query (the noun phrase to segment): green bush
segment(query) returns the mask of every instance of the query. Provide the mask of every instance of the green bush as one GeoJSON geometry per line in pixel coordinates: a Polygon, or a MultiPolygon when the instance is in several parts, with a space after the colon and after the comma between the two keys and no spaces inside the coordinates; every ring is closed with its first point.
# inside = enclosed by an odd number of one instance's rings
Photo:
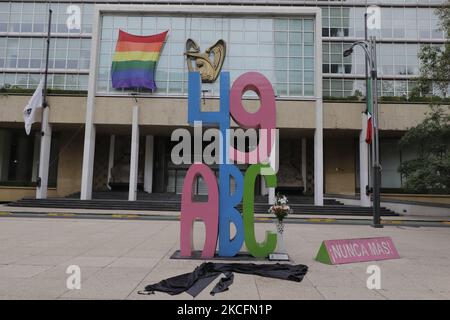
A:
{"type": "Polygon", "coordinates": [[[405,161],[399,166],[399,171],[406,180],[404,185],[404,189],[414,193],[423,193],[450,194],[450,154],[449,150],[450,144],[450,114],[448,106],[436,105],[432,105],[431,110],[423,121],[415,127],[411,128],[402,138],[399,143],[401,149],[414,147],[418,152],[418,158],[413,160],[405,161]]]}

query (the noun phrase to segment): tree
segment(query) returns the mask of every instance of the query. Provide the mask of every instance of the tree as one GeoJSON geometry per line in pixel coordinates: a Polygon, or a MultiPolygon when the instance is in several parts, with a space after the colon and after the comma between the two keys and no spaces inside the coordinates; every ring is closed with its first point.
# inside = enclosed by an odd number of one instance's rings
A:
{"type": "MultiPolygon", "coordinates": [[[[410,129],[402,138],[399,143],[401,149],[412,148],[418,150],[417,159],[405,161],[399,166],[399,171],[406,180],[404,184],[404,189],[411,192],[420,193],[439,193],[450,194],[450,117],[449,106],[431,104],[430,109],[422,123],[410,129]]],[[[428,45],[423,46],[419,52],[420,72],[416,89],[412,91],[412,96],[432,93],[432,88],[438,89],[440,95],[445,97],[450,83],[450,43],[446,43],[442,46],[428,45]]],[[[450,38],[450,0],[436,10],[436,14],[440,19],[440,27],[444,32],[446,40],[450,38]]]]}
{"type": "MultiPolygon", "coordinates": [[[[420,95],[432,93],[432,87],[436,87],[441,95],[445,97],[450,83],[450,44],[448,42],[442,45],[424,45],[419,52],[420,67],[419,72],[418,86],[413,90],[412,95],[420,95]]],[[[440,27],[444,34],[446,39],[450,39],[450,0],[434,11],[440,20],[440,27]]]]}
{"type": "Polygon", "coordinates": [[[418,158],[416,159],[403,162],[400,166],[399,171],[406,180],[404,186],[405,191],[417,193],[433,193],[450,194],[450,154],[449,150],[450,144],[450,117],[449,106],[436,105],[432,105],[423,122],[412,128],[400,139],[400,149],[412,148],[416,149],[418,153],[418,158]]]}

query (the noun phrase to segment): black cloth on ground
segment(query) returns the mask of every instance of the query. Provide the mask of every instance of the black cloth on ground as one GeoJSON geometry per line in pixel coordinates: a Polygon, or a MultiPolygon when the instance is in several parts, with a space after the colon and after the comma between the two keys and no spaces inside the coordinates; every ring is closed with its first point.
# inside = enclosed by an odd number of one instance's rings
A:
{"type": "Polygon", "coordinates": [[[274,278],[293,281],[300,282],[306,274],[308,270],[307,265],[302,265],[278,264],[280,263],[272,264],[236,263],[220,263],[204,262],[192,272],[179,275],[163,280],[158,283],[146,286],[144,291],[138,293],[147,294],[157,291],[165,292],[171,295],[175,295],[186,292],[195,297],[197,295],[221,274],[224,273],[226,277],[219,281],[211,292],[213,294],[225,291],[233,282],[234,276],[231,276],[233,272],[257,275],[264,277],[274,278]]]}
{"type": "Polygon", "coordinates": [[[234,274],[231,272],[226,272],[225,275],[226,276],[220,279],[220,280],[215,286],[210,293],[211,295],[215,295],[217,293],[223,292],[228,290],[230,285],[234,282],[234,274]]]}

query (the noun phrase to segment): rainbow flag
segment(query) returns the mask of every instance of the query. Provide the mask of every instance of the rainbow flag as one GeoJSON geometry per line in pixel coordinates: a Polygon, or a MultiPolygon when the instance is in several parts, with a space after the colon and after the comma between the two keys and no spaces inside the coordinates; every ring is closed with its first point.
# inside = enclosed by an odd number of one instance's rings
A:
{"type": "Polygon", "coordinates": [[[146,88],[152,90],[156,89],[156,84],[154,78],[155,71],[157,62],[159,61],[160,53],[168,31],[159,34],[148,36],[140,36],[129,34],[119,29],[119,35],[114,56],[112,60],[112,66],[111,75],[113,88],[119,89],[146,88]]]}

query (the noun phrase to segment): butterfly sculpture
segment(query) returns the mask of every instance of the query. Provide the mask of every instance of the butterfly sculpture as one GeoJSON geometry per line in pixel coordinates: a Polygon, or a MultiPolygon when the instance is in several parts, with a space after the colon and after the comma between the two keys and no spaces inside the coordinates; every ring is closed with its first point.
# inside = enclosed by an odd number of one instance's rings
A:
{"type": "Polygon", "coordinates": [[[190,72],[194,71],[198,71],[201,76],[202,82],[207,83],[211,83],[215,81],[218,77],[224,62],[226,53],[226,45],[224,40],[218,40],[215,44],[210,47],[203,53],[200,52],[200,48],[196,42],[189,38],[186,42],[186,52],[188,69],[190,72]]]}

